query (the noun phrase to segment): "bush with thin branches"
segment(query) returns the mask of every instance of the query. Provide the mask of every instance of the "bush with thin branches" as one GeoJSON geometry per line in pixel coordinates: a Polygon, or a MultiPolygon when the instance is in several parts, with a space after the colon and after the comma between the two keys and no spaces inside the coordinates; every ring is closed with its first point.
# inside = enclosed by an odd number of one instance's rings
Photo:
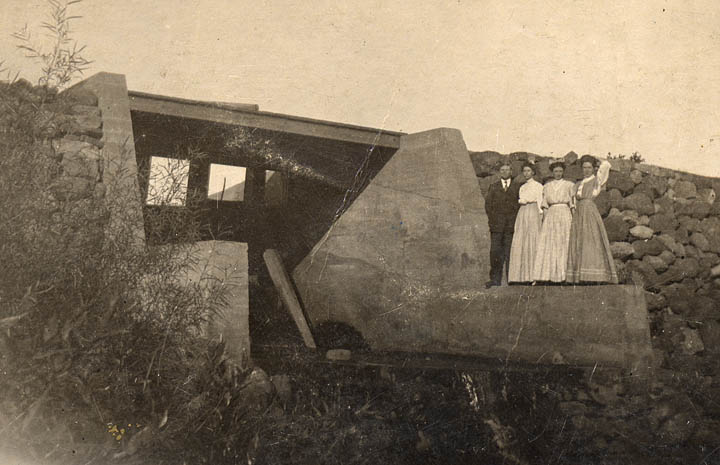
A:
{"type": "MultiPolygon", "coordinates": [[[[177,276],[196,263],[190,245],[199,239],[198,200],[189,192],[182,213],[147,220],[164,223],[166,237],[154,237],[152,243],[169,243],[161,247],[137,246],[134,219],[124,209],[125,201],[106,202],[101,194],[75,198],[59,191],[64,172],[55,141],[72,135],[72,125],[66,124],[76,103],[72,93],[60,92],[90,64],[70,37],[70,6],[79,2],[50,0],[51,19],[42,25],[54,39],[49,52],[34,44],[27,28],[14,36],[29,57],[41,61],[42,73],[36,86],[17,78],[0,83],[0,262],[0,413],[0,452],[23,455],[42,463],[104,463],[111,457],[153,457],[161,461],[176,456],[197,457],[197,464],[228,453],[226,443],[217,446],[223,430],[234,438],[242,436],[240,423],[223,424],[221,412],[235,405],[225,400],[240,383],[241,372],[224,354],[223,344],[204,337],[207,320],[225,299],[220,285],[183,283],[177,276]],[[196,442],[212,433],[215,440],[196,442]]],[[[183,174],[170,171],[163,174],[171,179],[183,174]]]]}

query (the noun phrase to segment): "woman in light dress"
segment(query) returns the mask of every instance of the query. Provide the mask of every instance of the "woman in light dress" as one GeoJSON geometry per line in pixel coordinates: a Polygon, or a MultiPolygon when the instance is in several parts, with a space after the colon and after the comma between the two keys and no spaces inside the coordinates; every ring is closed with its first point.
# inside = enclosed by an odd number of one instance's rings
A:
{"type": "Polygon", "coordinates": [[[542,223],[542,213],[543,185],[534,179],[535,167],[529,163],[524,163],[522,173],[526,180],[519,190],[519,201],[520,206],[515,223],[510,255],[508,275],[508,282],[533,282],[533,270],[538,240],[542,223]]]}
{"type": "Polygon", "coordinates": [[[532,281],[538,281],[560,283],[566,281],[566,272],[568,260],[568,252],[569,238],[572,220],[572,211],[575,207],[574,194],[574,183],[563,179],[565,165],[561,162],[554,162],[550,166],[554,179],[543,186],[543,194],[542,207],[544,211],[544,218],[540,232],[532,275],[532,281]]]}
{"type": "Polygon", "coordinates": [[[597,159],[586,154],[580,161],[583,171],[584,178],[576,183],[573,194],[577,205],[576,211],[573,217],[570,235],[566,278],[569,283],[596,283],[601,282],[618,283],[618,278],[604,223],[593,199],[597,196],[604,187],[609,175],[610,165],[607,161],[601,162],[596,174],[597,159]]]}

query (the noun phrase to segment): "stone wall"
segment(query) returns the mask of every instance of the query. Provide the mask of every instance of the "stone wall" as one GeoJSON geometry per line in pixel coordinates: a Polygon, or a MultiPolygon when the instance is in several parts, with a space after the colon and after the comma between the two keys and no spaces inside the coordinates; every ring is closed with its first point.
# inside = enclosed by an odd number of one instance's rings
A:
{"type": "MultiPolygon", "coordinates": [[[[644,287],[651,323],[651,329],[656,358],[668,365],[687,362],[687,356],[701,357],[720,354],[720,202],[716,202],[716,194],[720,189],[720,180],[671,170],[623,159],[613,159],[606,191],[595,200],[604,220],[622,283],[632,283],[644,287]]],[[[483,193],[495,177],[497,163],[504,159],[510,160],[514,175],[519,175],[523,161],[534,161],[538,169],[538,179],[542,181],[550,177],[549,165],[552,159],[527,153],[517,153],[507,156],[492,152],[470,153],[483,193]]],[[[574,181],[582,177],[577,155],[572,152],[565,156],[567,178],[574,181]]]]}
{"type": "Polygon", "coordinates": [[[27,135],[27,149],[38,156],[28,160],[26,166],[27,176],[22,177],[31,185],[36,184],[42,205],[32,204],[27,208],[36,208],[50,219],[54,238],[46,237],[42,240],[55,240],[57,247],[72,250],[90,246],[100,239],[107,220],[107,214],[104,204],[105,193],[104,166],[102,161],[103,135],[103,123],[97,97],[91,92],[76,90],[59,94],[41,87],[36,87],[23,79],[12,83],[0,83],[8,110],[3,116],[13,120],[7,126],[26,125],[23,135],[27,135]]]}

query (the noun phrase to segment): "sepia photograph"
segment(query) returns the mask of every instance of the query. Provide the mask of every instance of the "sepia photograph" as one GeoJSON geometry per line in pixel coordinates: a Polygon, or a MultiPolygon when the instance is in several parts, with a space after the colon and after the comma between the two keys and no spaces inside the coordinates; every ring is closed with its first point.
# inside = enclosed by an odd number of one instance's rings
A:
{"type": "Polygon", "coordinates": [[[390,464],[595,465],[720,465],[720,200],[720,3],[710,0],[262,0],[4,0],[0,6],[0,465],[390,464]]]}

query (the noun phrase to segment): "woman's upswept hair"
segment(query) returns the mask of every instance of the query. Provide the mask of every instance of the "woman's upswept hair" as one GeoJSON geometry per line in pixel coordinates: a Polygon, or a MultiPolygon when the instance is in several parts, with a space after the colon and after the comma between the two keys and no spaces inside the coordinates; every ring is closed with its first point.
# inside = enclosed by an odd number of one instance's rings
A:
{"type": "Polygon", "coordinates": [[[552,171],[557,167],[561,167],[564,171],[566,168],[566,166],[564,162],[560,161],[556,161],[549,165],[550,171],[552,171]]]}
{"type": "Polygon", "coordinates": [[[523,171],[525,167],[529,167],[533,172],[533,174],[536,174],[536,169],[534,164],[530,162],[527,162],[523,163],[522,167],[523,171]]]}
{"type": "Polygon", "coordinates": [[[591,163],[592,166],[595,167],[598,165],[598,160],[594,157],[590,155],[584,155],[580,158],[579,162],[581,167],[585,162],[591,163]]]}

